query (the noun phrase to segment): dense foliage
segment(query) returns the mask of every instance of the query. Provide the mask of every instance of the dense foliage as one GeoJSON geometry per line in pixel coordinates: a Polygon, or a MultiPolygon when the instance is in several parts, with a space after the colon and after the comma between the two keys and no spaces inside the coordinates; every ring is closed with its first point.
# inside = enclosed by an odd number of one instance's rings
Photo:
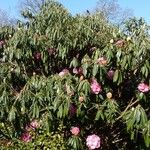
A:
{"type": "Polygon", "coordinates": [[[150,147],[150,107],[149,109],[150,89],[150,47],[149,28],[142,19],[138,20],[132,19],[125,23],[124,27],[120,30],[108,22],[101,13],[79,15],[73,16],[60,4],[56,2],[51,1],[44,4],[38,13],[34,15],[28,11],[23,12],[23,16],[27,18],[27,22],[18,22],[18,26],[14,28],[4,27],[0,29],[0,126],[0,136],[1,140],[0,145],[11,149],[13,147],[27,149],[73,149],[85,150],[86,149],[145,149],[150,147]]]}

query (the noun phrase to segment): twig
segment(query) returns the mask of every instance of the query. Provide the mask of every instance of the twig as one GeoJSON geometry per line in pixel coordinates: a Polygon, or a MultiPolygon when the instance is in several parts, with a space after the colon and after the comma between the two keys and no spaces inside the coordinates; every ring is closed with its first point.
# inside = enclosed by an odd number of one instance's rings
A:
{"type": "Polygon", "coordinates": [[[126,113],[128,109],[138,102],[140,101],[138,100],[137,100],[132,103],[132,100],[134,99],[132,99],[129,104],[126,108],[122,113],[116,120],[117,121],[121,118],[122,118],[125,113],[126,113]]]}
{"type": "Polygon", "coordinates": [[[22,94],[25,90],[27,83],[26,86],[25,84],[23,88],[17,96],[16,100],[18,100],[22,94]]]}

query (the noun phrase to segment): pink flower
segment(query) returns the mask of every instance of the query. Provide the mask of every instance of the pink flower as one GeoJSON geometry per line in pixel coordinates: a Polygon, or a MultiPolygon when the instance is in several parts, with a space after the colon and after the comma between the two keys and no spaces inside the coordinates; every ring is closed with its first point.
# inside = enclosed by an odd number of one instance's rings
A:
{"type": "Polygon", "coordinates": [[[32,140],[32,136],[28,133],[23,133],[21,136],[21,140],[25,142],[30,142],[32,140]]]}
{"type": "Polygon", "coordinates": [[[60,77],[62,77],[69,73],[69,70],[67,69],[63,69],[59,74],[60,77]]]}
{"type": "Polygon", "coordinates": [[[73,72],[74,74],[78,74],[78,69],[77,68],[73,68],[73,72]]]}
{"type": "Polygon", "coordinates": [[[69,111],[69,113],[71,117],[76,115],[77,108],[75,104],[70,104],[69,111]]]}
{"type": "Polygon", "coordinates": [[[48,48],[48,50],[47,50],[50,56],[53,55],[55,55],[56,49],[54,48],[48,48]]]}
{"type": "Polygon", "coordinates": [[[82,74],[83,70],[80,66],[79,68],[73,68],[73,73],[76,74],[82,74]]]}
{"type": "Polygon", "coordinates": [[[78,127],[72,127],[70,131],[73,135],[77,136],[79,134],[80,130],[78,127]]]}
{"type": "Polygon", "coordinates": [[[105,57],[100,57],[99,59],[98,57],[97,63],[98,63],[103,66],[107,64],[107,61],[105,57]]]}
{"type": "Polygon", "coordinates": [[[41,58],[41,53],[40,52],[36,52],[34,53],[34,57],[36,60],[40,60],[41,58]]]}
{"type": "Polygon", "coordinates": [[[40,127],[40,125],[38,121],[37,120],[33,120],[30,124],[30,126],[32,129],[36,129],[40,127]]]}
{"type": "Polygon", "coordinates": [[[107,73],[108,78],[111,80],[112,80],[114,75],[114,71],[113,70],[109,70],[107,73]]]}
{"type": "Polygon", "coordinates": [[[150,88],[147,84],[143,83],[141,83],[138,85],[138,89],[139,91],[144,93],[149,91],[150,89],[150,88]]]}
{"type": "Polygon", "coordinates": [[[125,43],[125,41],[123,40],[119,40],[114,44],[118,47],[121,48],[125,43]]]}
{"type": "Polygon", "coordinates": [[[5,41],[1,40],[0,42],[0,46],[3,46],[5,43],[5,41]]]}
{"type": "Polygon", "coordinates": [[[91,85],[91,91],[95,94],[100,94],[98,93],[102,91],[101,86],[95,79],[93,79],[91,85]]]}
{"type": "Polygon", "coordinates": [[[28,132],[30,129],[36,129],[40,127],[40,125],[38,121],[36,120],[31,121],[25,128],[28,132]]]}
{"type": "Polygon", "coordinates": [[[89,148],[90,149],[92,150],[100,147],[100,142],[101,144],[100,140],[100,137],[94,134],[93,135],[89,135],[86,140],[86,144],[89,148]]]}

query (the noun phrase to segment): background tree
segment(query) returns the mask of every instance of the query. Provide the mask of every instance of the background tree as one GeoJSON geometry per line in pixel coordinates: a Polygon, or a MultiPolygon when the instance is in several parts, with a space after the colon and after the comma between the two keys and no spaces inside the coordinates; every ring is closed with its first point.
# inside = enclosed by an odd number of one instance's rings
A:
{"type": "Polygon", "coordinates": [[[121,7],[118,2],[117,0],[98,0],[96,8],[96,11],[101,12],[106,18],[114,23],[120,24],[130,18],[133,17],[133,11],[130,9],[125,9],[121,8],[121,7]]]}
{"type": "Polygon", "coordinates": [[[21,0],[19,3],[20,8],[21,12],[23,10],[27,10],[33,13],[37,13],[38,10],[39,12],[39,10],[46,0],[21,0]]]}
{"type": "MultiPolygon", "coordinates": [[[[98,0],[97,3],[96,8],[93,8],[94,13],[96,11],[102,13],[104,15],[104,19],[105,18],[113,22],[113,23],[120,24],[131,17],[133,17],[133,11],[130,9],[123,9],[119,4],[117,0],[98,0]]],[[[46,0],[23,0],[20,2],[21,10],[25,10],[29,12],[35,13],[39,10],[46,0]]]]}

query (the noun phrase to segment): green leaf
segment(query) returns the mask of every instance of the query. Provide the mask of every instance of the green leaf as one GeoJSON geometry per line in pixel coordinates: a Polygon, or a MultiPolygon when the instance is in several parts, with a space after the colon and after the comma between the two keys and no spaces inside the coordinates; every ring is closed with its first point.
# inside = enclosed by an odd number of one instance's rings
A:
{"type": "Polygon", "coordinates": [[[92,75],[95,76],[96,76],[96,75],[98,71],[99,67],[96,63],[93,67],[92,75]]]}
{"type": "Polygon", "coordinates": [[[113,82],[117,82],[119,74],[119,70],[116,70],[113,77],[113,82]]]}
{"type": "Polygon", "coordinates": [[[118,76],[118,84],[117,82],[118,86],[122,81],[123,80],[121,71],[119,69],[118,76]]]}
{"type": "Polygon", "coordinates": [[[77,58],[74,57],[70,64],[70,67],[76,67],[74,68],[78,67],[78,62],[77,58]]]}
{"type": "Polygon", "coordinates": [[[15,120],[16,116],[16,109],[13,107],[12,107],[9,113],[8,120],[11,122],[15,120]]]}
{"type": "Polygon", "coordinates": [[[95,120],[99,120],[101,116],[102,111],[100,110],[98,110],[95,117],[95,120]]]}

